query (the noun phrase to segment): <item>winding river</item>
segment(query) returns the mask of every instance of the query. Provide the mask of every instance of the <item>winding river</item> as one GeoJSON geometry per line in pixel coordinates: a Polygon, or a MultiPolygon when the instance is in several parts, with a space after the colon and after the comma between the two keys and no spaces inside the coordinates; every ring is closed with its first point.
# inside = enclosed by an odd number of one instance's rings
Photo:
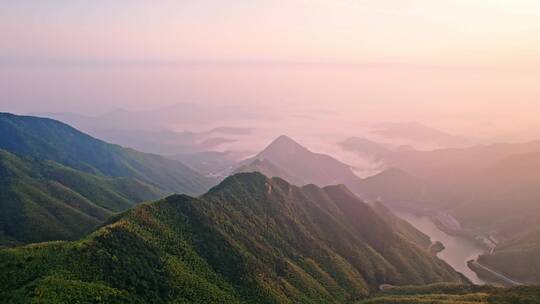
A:
{"type": "Polygon", "coordinates": [[[395,214],[409,222],[410,224],[430,237],[433,242],[438,241],[442,242],[446,248],[437,255],[455,269],[463,274],[475,284],[486,284],[473,271],[468,268],[467,263],[468,260],[475,259],[481,254],[485,253],[485,251],[482,247],[467,239],[460,237],[449,235],[437,228],[437,226],[427,217],[414,215],[409,213],[395,212],[395,214]]]}

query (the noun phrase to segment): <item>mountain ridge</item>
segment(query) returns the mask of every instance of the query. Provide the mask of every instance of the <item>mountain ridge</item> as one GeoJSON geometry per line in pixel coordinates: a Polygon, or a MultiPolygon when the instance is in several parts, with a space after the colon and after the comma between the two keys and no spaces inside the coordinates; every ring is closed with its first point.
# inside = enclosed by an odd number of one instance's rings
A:
{"type": "Polygon", "coordinates": [[[279,303],[302,302],[350,303],[365,298],[377,290],[382,283],[401,285],[409,283],[460,282],[464,279],[449,266],[395,231],[366,204],[362,202],[342,186],[318,187],[311,185],[299,188],[279,178],[270,179],[259,173],[240,173],[226,179],[199,198],[182,195],[173,195],[159,201],[139,206],[116,217],[81,241],[43,244],[0,251],[0,270],[8,275],[11,280],[0,279],[0,296],[10,300],[15,296],[29,300],[34,298],[38,289],[44,299],[54,299],[69,297],[93,297],[97,289],[105,301],[132,302],[202,301],[206,303],[279,303]],[[73,294],[70,288],[58,289],[52,286],[71,286],[77,284],[78,295],[73,294]],[[18,264],[25,259],[31,262],[23,264],[18,264]]]}

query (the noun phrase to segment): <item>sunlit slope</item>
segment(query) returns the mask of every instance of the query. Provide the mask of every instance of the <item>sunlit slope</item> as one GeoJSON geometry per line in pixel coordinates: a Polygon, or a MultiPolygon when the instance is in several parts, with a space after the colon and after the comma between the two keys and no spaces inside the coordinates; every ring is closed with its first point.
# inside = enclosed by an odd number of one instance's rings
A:
{"type": "Polygon", "coordinates": [[[126,210],[137,203],[157,198],[165,194],[152,186],[131,178],[111,178],[89,174],[66,167],[54,162],[21,157],[0,149],[0,233],[0,246],[60,239],[74,239],[82,236],[115,212],[126,210]]]}
{"type": "Polygon", "coordinates": [[[0,280],[0,297],[13,301],[60,301],[98,298],[105,303],[161,303],[173,301],[177,303],[353,303],[377,291],[381,283],[401,285],[461,281],[460,275],[443,262],[397,232],[370,208],[341,186],[319,188],[315,186],[295,187],[280,179],[270,179],[258,173],[242,173],[228,178],[199,199],[179,194],[153,203],[142,205],[117,217],[81,241],[42,244],[0,251],[0,271],[4,274],[0,280]]]}

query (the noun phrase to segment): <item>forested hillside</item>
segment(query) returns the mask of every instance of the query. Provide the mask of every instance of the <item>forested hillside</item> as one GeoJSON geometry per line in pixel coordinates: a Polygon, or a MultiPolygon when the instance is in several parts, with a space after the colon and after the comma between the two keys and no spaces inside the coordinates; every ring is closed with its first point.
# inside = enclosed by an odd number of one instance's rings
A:
{"type": "Polygon", "coordinates": [[[51,161],[44,161],[32,158],[20,157],[0,149],[0,218],[0,246],[6,246],[18,244],[51,240],[76,239],[82,236],[101,223],[114,213],[125,210],[141,202],[158,198],[166,194],[154,187],[132,178],[112,178],[81,172],[51,161]]]}
{"type": "Polygon", "coordinates": [[[80,241],[74,242],[54,242],[0,250],[1,289],[0,297],[14,303],[33,301],[42,302],[91,300],[100,303],[161,303],[173,301],[179,303],[354,303],[378,291],[380,284],[404,285],[443,282],[463,282],[463,278],[448,265],[396,230],[367,205],[342,186],[319,188],[313,185],[300,188],[291,185],[281,179],[270,179],[258,173],[245,173],[231,176],[200,198],[177,194],[153,203],[141,205],[112,219],[104,226],[80,241]]]}

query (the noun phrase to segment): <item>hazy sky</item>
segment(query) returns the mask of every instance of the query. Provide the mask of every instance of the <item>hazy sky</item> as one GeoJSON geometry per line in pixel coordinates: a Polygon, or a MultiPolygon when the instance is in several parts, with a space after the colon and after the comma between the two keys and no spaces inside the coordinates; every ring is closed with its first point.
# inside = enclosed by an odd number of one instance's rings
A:
{"type": "Polygon", "coordinates": [[[540,42],[540,2],[533,0],[322,0],[253,0],[249,1],[169,0],[154,1],[128,0],[105,1],[59,0],[42,1],[26,0],[2,0],[0,4],[1,34],[4,42],[0,50],[2,58],[26,60],[128,60],[242,61],[361,62],[388,62],[474,65],[539,64],[540,42]]]}
{"type": "Polygon", "coordinates": [[[310,0],[210,1],[206,0],[162,1],[122,0],[105,1],[59,0],[42,1],[26,0],[1,0],[0,8],[0,110],[21,112],[66,111],[97,113],[116,108],[147,108],[179,102],[264,105],[269,107],[334,111],[347,120],[420,120],[456,133],[516,135],[522,132],[531,138],[540,135],[537,115],[540,111],[540,1],[532,0],[310,0]]]}

